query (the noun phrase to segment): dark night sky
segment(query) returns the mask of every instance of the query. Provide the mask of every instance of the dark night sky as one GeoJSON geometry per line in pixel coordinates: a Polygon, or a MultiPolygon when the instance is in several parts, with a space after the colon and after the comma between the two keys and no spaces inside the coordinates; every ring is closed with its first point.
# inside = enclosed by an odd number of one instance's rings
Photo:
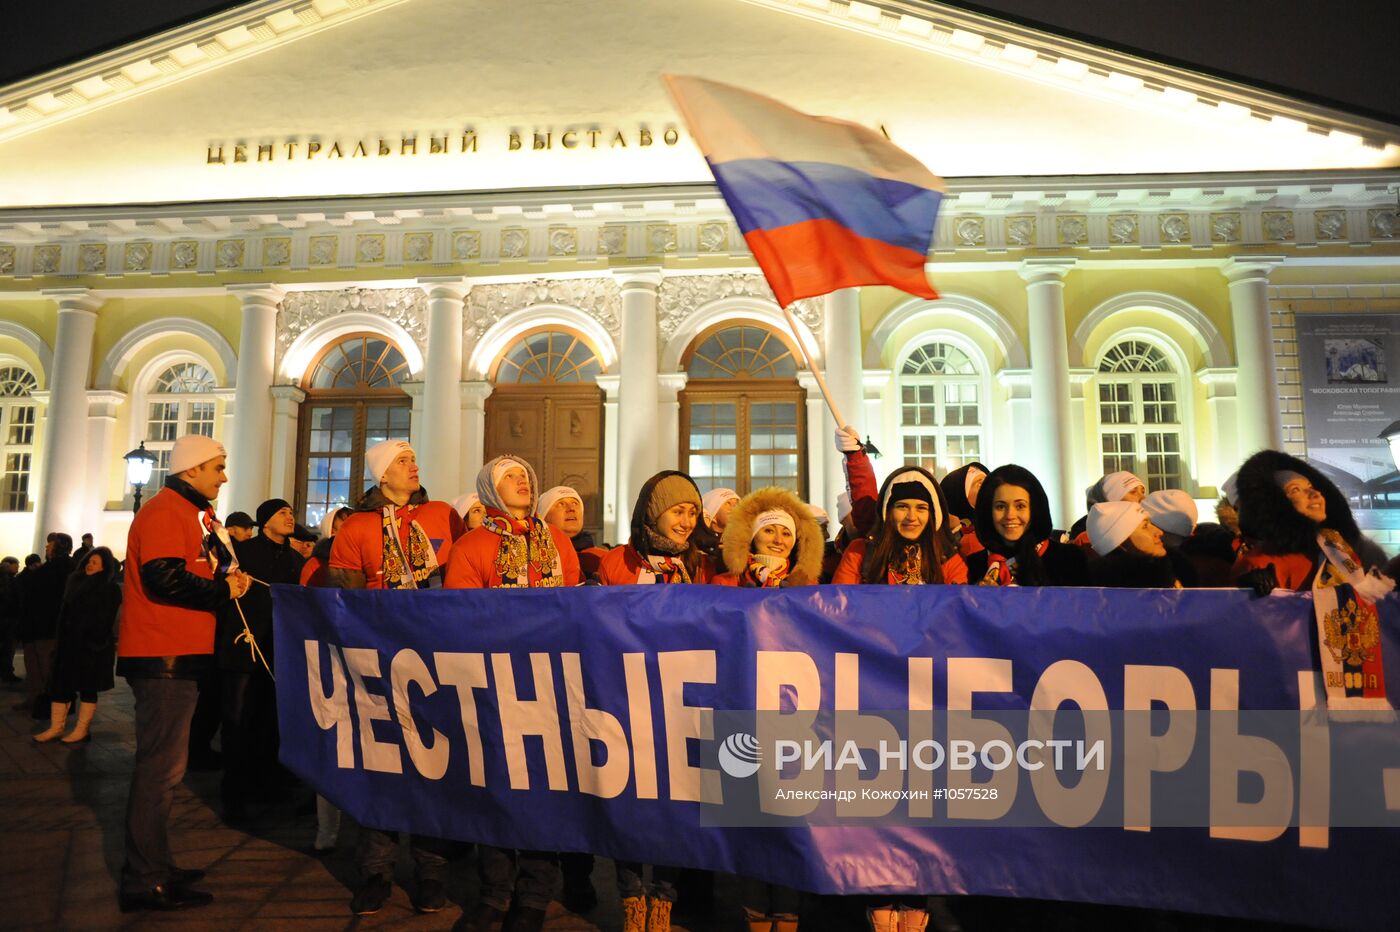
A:
{"type": "MultiPolygon", "coordinates": [[[[1344,0],[1325,3],[1312,0],[980,0],[963,5],[1166,61],[1183,64],[1400,123],[1400,4],[1393,0],[1344,0]]],[[[11,15],[3,17],[10,25],[0,31],[0,84],[6,84],[238,4],[184,0],[3,0],[11,15]]],[[[521,15],[528,15],[528,2],[521,2],[521,15]]]]}

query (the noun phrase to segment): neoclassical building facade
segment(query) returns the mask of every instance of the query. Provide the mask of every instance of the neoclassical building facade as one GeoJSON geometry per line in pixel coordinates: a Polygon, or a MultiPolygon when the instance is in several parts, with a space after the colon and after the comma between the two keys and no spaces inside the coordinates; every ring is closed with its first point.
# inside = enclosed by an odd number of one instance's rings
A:
{"type": "Polygon", "coordinates": [[[121,551],[132,510],[122,454],[141,443],[156,454],[158,482],[174,437],[195,430],[221,439],[231,452],[221,512],[284,496],[308,524],[362,491],[364,448],[389,436],[413,441],[431,494],[448,500],[471,488],[482,461],[506,451],[531,459],[545,484],[571,484],[585,493],[588,524],[607,540],[625,539],[637,487],[659,468],[687,469],[703,487],[784,484],[831,510],[844,483],[831,420],[801,348],[824,373],[842,413],[881,449],[877,471],[915,462],[941,473],[969,461],[1025,463],[1043,478],[1062,526],[1082,513],[1084,487],[1105,472],[1131,468],[1156,488],[1184,488],[1204,503],[1252,449],[1305,450],[1294,319],[1302,313],[1400,312],[1399,128],[1015,27],[936,3],[715,2],[676,9],[638,2],[610,4],[587,21],[531,22],[529,56],[508,3],[342,0],[299,5],[259,1],[0,92],[0,549],[22,555],[50,530],[89,531],[121,551]],[[752,84],[804,109],[878,122],[950,182],[928,264],[936,302],[873,286],[799,302],[791,331],[654,77],[671,68],[752,84]],[[454,59],[443,36],[470,27],[480,40],[454,59]]]}

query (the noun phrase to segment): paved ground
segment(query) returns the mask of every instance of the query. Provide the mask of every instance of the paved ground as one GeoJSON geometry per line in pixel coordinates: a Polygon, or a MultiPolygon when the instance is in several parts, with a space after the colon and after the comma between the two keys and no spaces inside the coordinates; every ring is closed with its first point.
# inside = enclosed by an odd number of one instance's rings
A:
{"type": "MultiPolygon", "coordinates": [[[[359,920],[349,914],[349,888],[355,877],[351,854],[356,827],[346,819],[337,851],[321,859],[309,853],[316,819],[306,794],[258,812],[245,831],[224,826],[217,812],[218,773],[191,773],[177,793],[170,835],[179,864],[209,871],[200,886],[216,895],[211,906],[185,912],[120,914],[116,904],[116,882],[122,858],[123,817],[133,749],[132,696],[122,679],[116,689],[101,696],[91,742],[76,746],[36,745],[29,738],[42,724],[11,707],[23,698],[23,685],[0,688],[0,929],[87,930],[164,928],[227,930],[449,929],[460,914],[460,903],[474,904],[474,863],[466,856],[452,863],[448,892],[454,904],[433,917],[414,914],[405,890],[397,884],[390,902],[378,915],[359,920]]],[[[1211,929],[1220,932],[1264,932],[1262,925],[1131,910],[959,897],[951,903],[967,932],[1152,929],[1157,930],[1211,929]]],[[[546,928],[551,932],[621,928],[611,862],[600,860],[594,878],[602,903],[585,918],[553,903],[546,928]]],[[[804,906],[803,932],[852,932],[864,928],[858,900],[814,897],[804,906]]],[[[699,932],[740,929],[737,880],[717,877],[713,910],[708,915],[682,914],[673,928],[699,932]]],[[[413,870],[405,851],[396,880],[409,882],[413,870]]]]}

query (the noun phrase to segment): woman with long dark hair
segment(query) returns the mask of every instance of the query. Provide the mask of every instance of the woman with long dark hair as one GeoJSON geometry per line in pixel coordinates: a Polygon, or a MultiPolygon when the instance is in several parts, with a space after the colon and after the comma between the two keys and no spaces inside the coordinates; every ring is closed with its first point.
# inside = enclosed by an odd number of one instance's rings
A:
{"type": "Polygon", "coordinates": [[[947,508],[941,489],[931,474],[919,467],[903,467],[890,475],[881,487],[876,523],[867,537],[852,542],[843,555],[832,581],[837,584],[930,584],[967,582],[967,565],[957,553],[945,530],[947,508]]]}
{"type": "Polygon", "coordinates": [[[90,728],[97,706],[98,693],[112,689],[116,647],[115,625],[122,598],[122,589],[117,580],[117,561],[109,548],[99,547],[89,552],[68,578],[58,619],[55,658],[50,688],[51,710],[51,728],[33,737],[36,742],[45,743],[61,738],[61,743],[73,744],[90,740],[90,728]],[[76,724],[70,733],[62,735],[68,711],[75,695],[80,699],[76,724]]]}
{"type": "Polygon", "coordinates": [[[1038,480],[1028,469],[1010,463],[993,470],[982,483],[975,507],[973,520],[977,538],[985,549],[965,556],[970,581],[979,585],[1012,586],[1081,586],[1087,584],[1087,557],[1081,547],[1052,540],[1052,524],[1048,497],[1038,480]]]}

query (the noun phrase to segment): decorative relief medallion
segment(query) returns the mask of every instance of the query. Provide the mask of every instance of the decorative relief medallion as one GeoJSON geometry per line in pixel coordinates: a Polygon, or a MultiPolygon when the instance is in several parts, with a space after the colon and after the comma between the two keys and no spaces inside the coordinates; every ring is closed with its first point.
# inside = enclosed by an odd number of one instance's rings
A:
{"type": "Polygon", "coordinates": [[[291,256],[291,239],[286,237],[265,238],[262,243],[262,266],[267,267],[280,267],[289,265],[291,256]]]}
{"type": "Polygon", "coordinates": [[[602,228],[598,235],[598,250],[600,255],[609,256],[621,255],[625,252],[627,244],[627,227],[619,225],[609,225],[602,228]]]}
{"type": "Polygon", "coordinates": [[[107,244],[100,244],[88,243],[80,245],[79,264],[82,273],[97,273],[105,270],[107,263],[107,244]]]}
{"type": "MultiPolygon", "coordinates": [[[[692,275],[668,276],[663,279],[658,294],[658,335],[660,347],[669,341],[687,318],[700,309],[714,301],[734,297],[749,297],[761,299],[776,305],[776,301],[766,281],[761,275],[737,273],[718,275],[692,275]]],[[[792,305],[793,314],[811,329],[819,344],[821,343],[825,303],[822,298],[799,300],[792,305]]]]}
{"type": "Polygon", "coordinates": [[[526,230],[513,227],[502,232],[501,239],[500,254],[502,258],[513,259],[520,259],[526,256],[528,241],[528,234],[526,230]]]}
{"type": "Polygon", "coordinates": [[[1008,242],[1018,247],[1029,247],[1034,243],[1036,234],[1036,218],[1032,216],[1013,216],[1006,221],[1006,234],[1008,242]]]}
{"type": "Polygon", "coordinates": [[[125,271],[134,273],[149,271],[153,254],[153,244],[146,242],[126,243],[123,266],[125,271]]]}
{"type": "Polygon", "coordinates": [[[222,240],[217,242],[216,251],[216,263],[218,268],[225,269],[234,269],[242,267],[244,254],[244,242],[240,240],[222,240]]]}
{"type": "Polygon", "coordinates": [[[14,246],[9,244],[0,244],[0,274],[10,275],[14,273],[16,258],[16,250],[14,246]]]}
{"type": "Polygon", "coordinates": [[[982,217],[965,217],[958,220],[955,227],[955,233],[958,245],[964,247],[974,247],[984,245],[986,241],[985,222],[982,217]]]}
{"type": "Polygon", "coordinates": [[[61,256],[61,245],[46,244],[35,248],[33,256],[33,266],[36,273],[41,274],[52,274],[57,272],[61,256]]]}
{"type": "Polygon", "coordinates": [[[553,280],[542,279],[526,282],[474,286],[469,294],[465,309],[465,331],[473,340],[478,339],[497,322],[514,313],[534,306],[550,304],[576,308],[599,322],[615,340],[620,336],[620,289],[614,278],[610,277],[553,280]]]}
{"type": "Polygon", "coordinates": [[[1108,217],[1108,231],[1110,240],[1113,244],[1120,245],[1136,244],[1139,239],[1138,217],[1133,214],[1119,214],[1108,217]]]}
{"type": "Polygon", "coordinates": [[[356,261],[360,264],[374,264],[383,262],[385,258],[385,236],[381,234],[361,234],[356,237],[356,261]]]}
{"type": "Polygon", "coordinates": [[[384,289],[349,288],[335,291],[293,291],[283,297],[281,312],[278,316],[277,353],[279,361],[286,350],[299,336],[320,321],[340,314],[353,312],[374,314],[396,323],[410,335],[421,351],[426,341],[427,298],[422,288],[384,289]]]}
{"type": "Polygon", "coordinates": [[[1159,216],[1159,231],[1161,241],[1168,244],[1182,244],[1190,242],[1190,228],[1188,215],[1181,213],[1170,213],[1159,216]]]}
{"type": "Polygon", "coordinates": [[[454,260],[468,260],[480,258],[481,253],[481,237],[479,231],[461,230],[454,232],[453,237],[452,256],[454,260]]]}
{"type": "Polygon", "coordinates": [[[1288,241],[1294,239],[1294,230],[1293,215],[1291,211],[1263,211],[1263,229],[1268,240],[1278,242],[1288,241]]]}
{"type": "Polygon", "coordinates": [[[333,235],[311,237],[309,245],[309,264],[315,266],[335,264],[338,250],[338,237],[333,235]]]}
{"type": "Polygon", "coordinates": [[[1239,241],[1242,222],[1241,213],[1231,212],[1229,213],[1214,213],[1210,215],[1211,234],[1212,242],[1231,243],[1239,241]]]}
{"type": "Polygon", "coordinates": [[[198,263],[198,244],[194,241],[177,241],[172,248],[172,263],[174,268],[178,270],[188,270],[196,268],[198,263]]]}
{"type": "Polygon", "coordinates": [[[549,250],[549,255],[553,257],[564,257],[576,255],[578,250],[576,229],[558,227],[550,229],[548,234],[549,250]]]}
{"type": "Polygon", "coordinates": [[[1056,217],[1057,223],[1058,241],[1060,245],[1067,245],[1071,246],[1083,244],[1087,239],[1087,219],[1081,215],[1056,217]]]}
{"type": "MultiPolygon", "coordinates": [[[[1371,234],[1374,238],[1383,239],[1393,239],[1400,235],[1400,209],[1394,208],[1381,208],[1368,210],[1368,217],[1371,234]]],[[[3,266],[3,254],[0,254],[0,266],[3,266]]]]}
{"type": "Polygon", "coordinates": [[[404,238],[404,261],[414,263],[423,263],[431,261],[433,246],[433,235],[430,231],[421,233],[409,233],[404,238]]]}
{"type": "Polygon", "coordinates": [[[1338,241],[1347,239],[1347,223],[1345,210],[1319,210],[1314,215],[1314,226],[1317,239],[1321,241],[1338,241]]]}
{"type": "Polygon", "coordinates": [[[664,255],[676,252],[678,247],[675,226],[670,224],[649,224],[647,228],[647,241],[650,255],[664,255]]]}
{"type": "Polygon", "coordinates": [[[722,222],[708,222],[700,225],[698,239],[699,252],[709,254],[728,252],[729,224],[722,222]]]}

